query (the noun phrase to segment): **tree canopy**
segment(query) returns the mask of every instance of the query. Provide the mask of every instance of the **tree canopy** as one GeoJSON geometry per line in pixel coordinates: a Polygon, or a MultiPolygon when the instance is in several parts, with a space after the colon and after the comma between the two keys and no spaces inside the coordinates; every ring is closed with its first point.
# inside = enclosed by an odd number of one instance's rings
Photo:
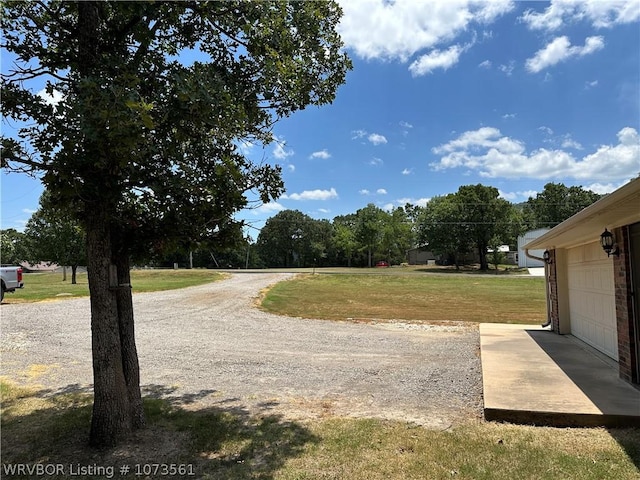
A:
{"type": "Polygon", "coordinates": [[[248,204],[247,192],[254,191],[265,203],[284,191],[279,167],[266,163],[256,164],[245,158],[236,146],[240,140],[270,143],[274,122],[308,106],[330,104],[351,65],[336,29],[342,12],[336,2],[270,1],[100,2],[31,1],[2,3],[2,48],[16,58],[11,72],[1,75],[2,115],[21,123],[16,136],[2,138],[2,168],[41,175],[53,205],[67,210],[82,226],[86,234],[88,274],[91,300],[94,376],[94,403],[90,439],[93,445],[112,445],[133,429],[144,425],[134,335],[129,269],[131,260],[217,237],[222,243],[227,233],[235,237],[240,227],[231,220],[234,213],[248,204]],[[50,101],[30,87],[35,81],[44,82],[50,101]]]}
{"type": "Polygon", "coordinates": [[[458,266],[471,247],[471,240],[469,236],[468,225],[464,220],[462,208],[455,193],[442,196],[433,197],[417,216],[418,228],[418,238],[420,243],[428,246],[431,251],[451,261],[458,266]]]}
{"type": "Polygon", "coordinates": [[[277,267],[308,266],[312,264],[314,257],[312,247],[319,232],[319,225],[322,221],[313,219],[307,215],[297,210],[284,210],[267,220],[258,237],[256,246],[260,255],[267,260],[269,266],[277,267]]]}
{"type": "Polygon", "coordinates": [[[66,210],[54,207],[49,202],[49,196],[46,191],[40,198],[40,207],[31,217],[25,226],[25,236],[28,251],[27,260],[34,264],[42,262],[49,263],[55,263],[62,266],[70,266],[72,270],[72,284],[76,283],[77,266],[86,264],[85,234],[78,221],[73,218],[66,210]]]}
{"type": "Polygon", "coordinates": [[[11,228],[9,229],[0,230],[0,241],[1,263],[4,265],[18,265],[22,262],[27,260],[29,254],[27,248],[25,234],[16,230],[16,229],[11,228]]]}
{"type": "Polygon", "coordinates": [[[435,252],[446,255],[454,259],[456,266],[473,245],[480,261],[480,268],[485,271],[488,267],[487,252],[490,247],[494,248],[500,244],[514,244],[523,227],[521,213],[509,202],[499,197],[499,193],[496,188],[479,184],[461,186],[456,193],[432,199],[419,216],[419,238],[435,252]]]}
{"type": "Polygon", "coordinates": [[[530,197],[525,205],[525,215],[528,215],[530,226],[532,228],[552,227],[564,221],[601,198],[601,195],[586,189],[580,186],[572,186],[568,187],[560,183],[547,183],[544,187],[543,191],[537,194],[535,198],[530,197]]]}

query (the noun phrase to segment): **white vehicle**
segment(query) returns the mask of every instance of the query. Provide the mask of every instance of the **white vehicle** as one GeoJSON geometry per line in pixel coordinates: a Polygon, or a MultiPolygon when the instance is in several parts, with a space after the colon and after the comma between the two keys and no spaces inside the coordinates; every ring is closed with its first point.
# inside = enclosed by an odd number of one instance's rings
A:
{"type": "Polygon", "coordinates": [[[0,301],[2,301],[4,297],[5,292],[14,292],[18,288],[23,288],[23,271],[22,267],[14,266],[0,266],[1,294],[0,301]]]}

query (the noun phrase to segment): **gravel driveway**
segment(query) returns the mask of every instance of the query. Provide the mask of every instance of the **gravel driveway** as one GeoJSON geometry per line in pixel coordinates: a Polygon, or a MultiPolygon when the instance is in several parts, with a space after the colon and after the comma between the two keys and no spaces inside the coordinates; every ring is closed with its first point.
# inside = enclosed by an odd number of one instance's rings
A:
{"type": "MultiPolygon", "coordinates": [[[[146,394],[162,396],[190,408],[214,406],[276,412],[295,418],[335,415],[366,416],[412,421],[432,428],[446,428],[461,419],[480,415],[482,389],[477,326],[445,326],[413,325],[402,323],[361,324],[282,317],[263,312],[252,306],[261,289],[293,276],[280,273],[236,273],[221,282],[179,290],[134,295],[137,340],[143,389],[146,394]]],[[[89,315],[89,301],[85,298],[26,304],[4,304],[1,308],[1,329],[2,374],[16,381],[41,386],[53,392],[90,388],[92,380],[89,315]]]]}

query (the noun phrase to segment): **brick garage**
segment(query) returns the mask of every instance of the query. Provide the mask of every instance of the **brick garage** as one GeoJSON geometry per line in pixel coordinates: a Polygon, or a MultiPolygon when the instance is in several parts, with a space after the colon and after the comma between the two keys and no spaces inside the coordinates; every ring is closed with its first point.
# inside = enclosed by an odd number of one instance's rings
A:
{"type": "Polygon", "coordinates": [[[640,179],[635,179],[623,186],[526,245],[526,249],[543,249],[549,251],[549,263],[546,268],[548,317],[552,330],[560,334],[571,334],[618,362],[620,377],[630,383],[640,386],[640,179]],[[610,257],[600,246],[600,237],[605,228],[614,234],[615,245],[610,257]]]}

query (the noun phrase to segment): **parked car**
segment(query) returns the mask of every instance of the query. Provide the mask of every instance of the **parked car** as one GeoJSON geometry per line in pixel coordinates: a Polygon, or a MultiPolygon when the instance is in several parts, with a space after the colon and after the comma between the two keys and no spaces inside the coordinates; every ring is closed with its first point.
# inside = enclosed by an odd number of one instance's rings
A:
{"type": "Polygon", "coordinates": [[[14,292],[18,288],[23,288],[23,271],[22,267],[14,266],[2,266],[0,269],[1,293],[0,302],[3,300],[5,292],[14,292]]]}
{"type": "Polygon", "coordinates": [[[378,261],[375,266],[378,267],[388,267],[390,266],[388,262],[384,261],[378,261]]]}

